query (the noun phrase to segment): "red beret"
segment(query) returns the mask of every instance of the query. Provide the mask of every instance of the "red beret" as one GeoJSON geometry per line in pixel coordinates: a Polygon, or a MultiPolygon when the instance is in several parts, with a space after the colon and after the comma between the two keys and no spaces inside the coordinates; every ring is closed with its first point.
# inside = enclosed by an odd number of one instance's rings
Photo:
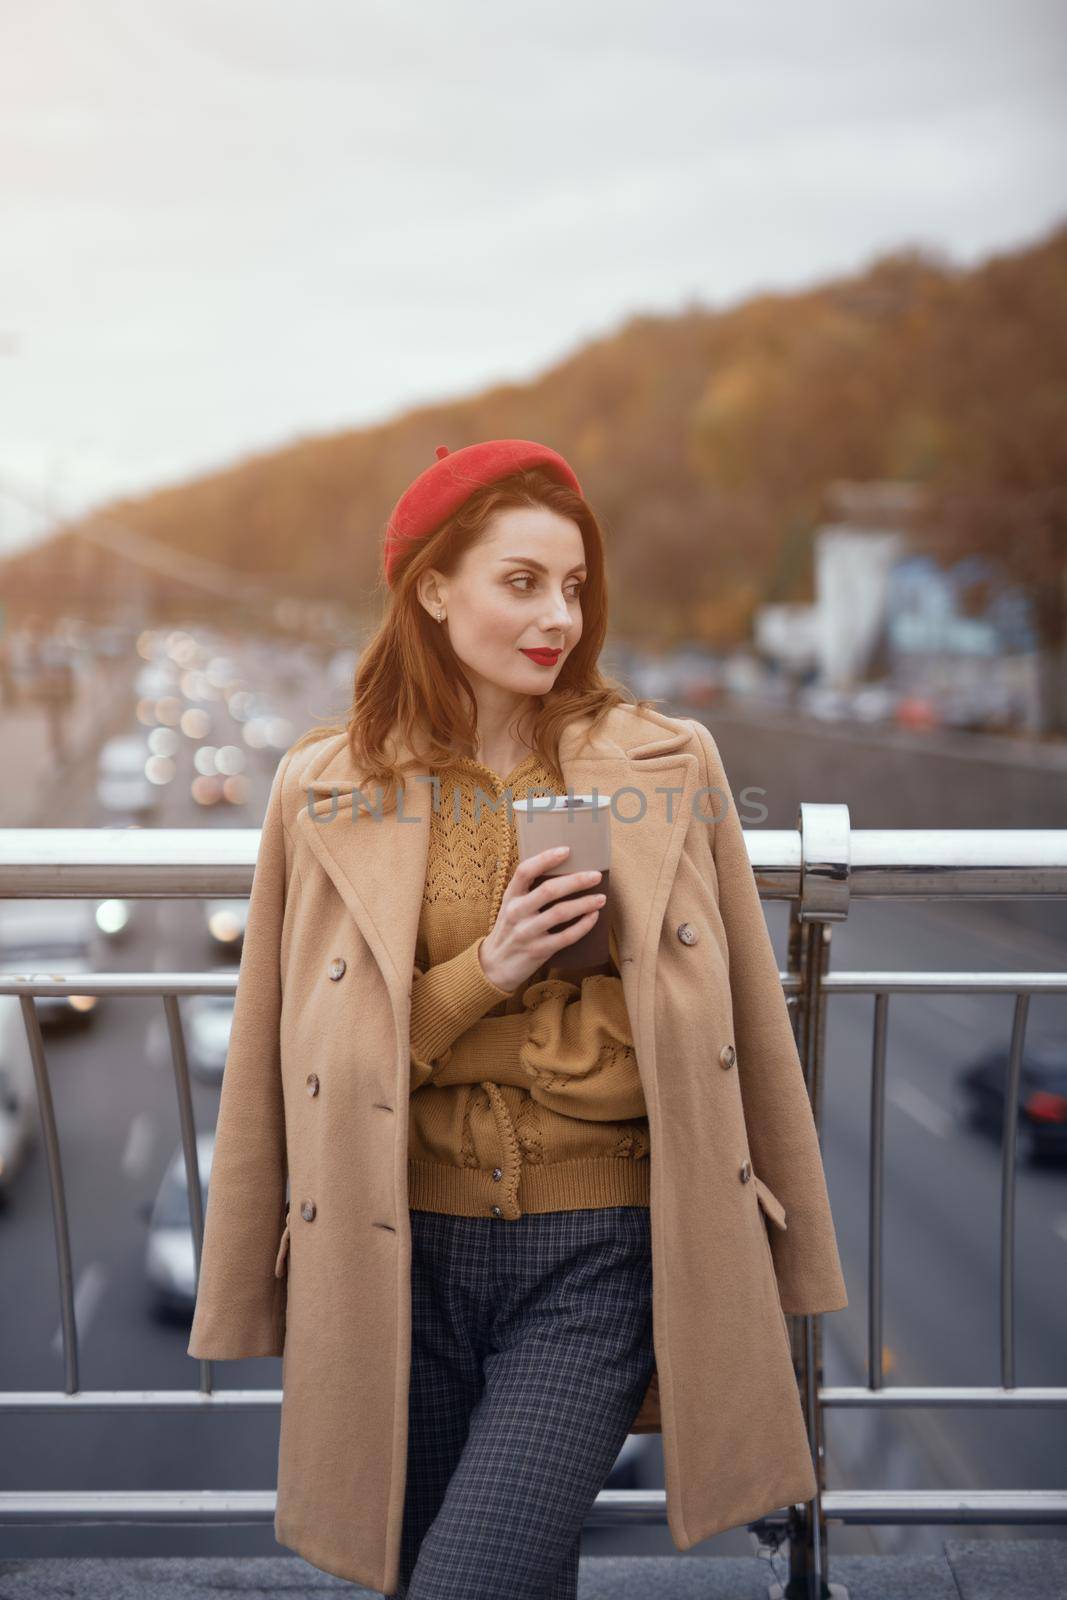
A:
{"type": "Polygon", "coordinates": [[[403,552],[413,543],[429,536],[477,490],[528,468],[539,467],[580,495],[582,491],[577,477],[565,459],[550,447],[523,439],[488,440],[451,452],[443,444],[436,448],[437,460],[411,483],[398,500],[390,516],[385,536],[384,563],[387,583],[392,586],[393,571],[403,552]]]}

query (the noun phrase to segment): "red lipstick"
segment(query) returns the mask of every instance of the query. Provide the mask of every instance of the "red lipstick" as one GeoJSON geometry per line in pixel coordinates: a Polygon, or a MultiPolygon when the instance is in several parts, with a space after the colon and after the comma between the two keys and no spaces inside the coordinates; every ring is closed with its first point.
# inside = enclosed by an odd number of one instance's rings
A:
{"type": "Polygon", "coordinates": [[[539,665],[546,666],[553,666],[561,654],[561,649],[550,650],[543,649],[524,649],[522,652],[539,665]]]}

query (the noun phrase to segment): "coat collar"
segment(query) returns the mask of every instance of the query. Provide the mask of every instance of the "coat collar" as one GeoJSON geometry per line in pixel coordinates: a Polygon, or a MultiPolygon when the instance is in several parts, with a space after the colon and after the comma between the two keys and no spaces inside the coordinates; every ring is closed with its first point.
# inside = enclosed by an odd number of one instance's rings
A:
{"type": "MultiPolygon", "coordinates": [[[[558,760],[567,785],[577,793],[613,794],[611,888],[621,977],[635,1039],[651,1024],[655,965],[659,933],[698,783],[699,765],[688,726],[654,711],[641,715],[624,705],[613,707],[590,738],[591,714],[575,720],[561,735],[558,760]]],[[[361,777],[353,767],[344,733],[315,746],[295,781],[301,804],[294,826],[334,884],[380,968],[393,1005],[400,1040],[406,1036],[416,943],[426,869],[433,790],[428,767],[420,764],[407,770],[402,807],[381,819],[352,798],[361,777]]],[[[413,753],[398,739],[394,746],[405,760],[413,753]]]]}

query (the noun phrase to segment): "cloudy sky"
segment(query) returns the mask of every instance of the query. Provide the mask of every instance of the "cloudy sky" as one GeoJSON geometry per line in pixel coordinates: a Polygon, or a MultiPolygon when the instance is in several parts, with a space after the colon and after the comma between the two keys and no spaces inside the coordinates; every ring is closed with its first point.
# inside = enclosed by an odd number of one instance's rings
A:
{"type": "Polygon", "coordinates": [[[1063,169],[1066,20],[1060,0],[808,0],[804,5],[702,0],[537,0],[537,4],[363,0],[33,0],[0,0],[0,548],[36,535],[51,510],[70,514],[113,494],[171,481],[304,436],[383,420],[415,404],[528,377],[637,310],[673,311],[695,297],[713,306],[855,270],[886,249],[925,244],[963,265],[1036,240],[1067,215],[1063,169]]]}

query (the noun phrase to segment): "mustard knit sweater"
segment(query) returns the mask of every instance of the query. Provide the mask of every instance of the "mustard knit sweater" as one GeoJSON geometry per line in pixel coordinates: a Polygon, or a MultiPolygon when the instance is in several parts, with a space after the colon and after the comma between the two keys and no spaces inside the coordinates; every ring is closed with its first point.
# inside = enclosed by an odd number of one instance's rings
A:
{"type": "Polygon", "coordinates": [[[458,756],[434,774],[440,785],[432,793],[428,861],[412,985],[408,1184],[412,1209],[514,1220],[524,1213],[650,1203],[650,1174],[648,1122],[613,936],[611,970],[568,980],[546,964],[510,994],[488,980],[477,957],[518,861],[517,833],[506,799],[565,792],[563,777],[531,753],[504,778],[473,758],[458,756]]]}

